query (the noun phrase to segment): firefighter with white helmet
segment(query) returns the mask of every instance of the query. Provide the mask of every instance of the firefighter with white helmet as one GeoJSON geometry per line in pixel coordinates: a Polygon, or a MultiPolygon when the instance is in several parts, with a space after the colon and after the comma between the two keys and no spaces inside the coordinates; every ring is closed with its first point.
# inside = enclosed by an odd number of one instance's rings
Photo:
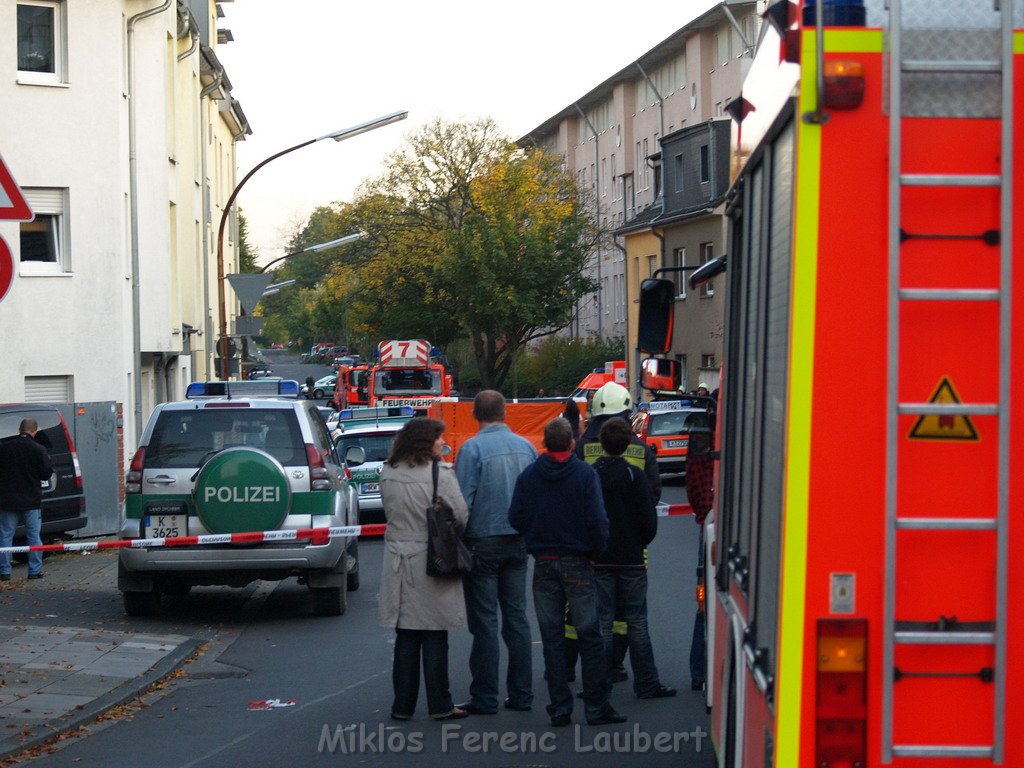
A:
{"type": "MultiPolygon", "coordinates": [[[[589,419],[585,432],[577,443],[576,449],[577,455],[592,465],[603,453],[599,437],[601,427],[609,419],[618,415],[628,421],[634,404],[633,398],[625,387],[615,382],[608,382],[600,387],[594,395],[588,414],[589,419]]],[[[651,484],[656,501],[661,499],[661,481],[655,454],[641,439],[634,434],[623,456],[628,463],[644,471],[651,484]]]]}

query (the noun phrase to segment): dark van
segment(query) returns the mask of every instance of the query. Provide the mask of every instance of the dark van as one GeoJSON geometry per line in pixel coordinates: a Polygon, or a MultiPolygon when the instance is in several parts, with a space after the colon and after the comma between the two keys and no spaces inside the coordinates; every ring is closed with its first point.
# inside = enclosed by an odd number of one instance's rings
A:
{"type": "MultiPolygon", "coordinates": [[[[54,472],[50,479],[43,484],[43,497],[41,515],[41,538],[45,541],[60,538],[62,534],[85,527],[87,523],[82,477],[74,444],[60,411],[52,406],[36,404],[9,404],[0,406],[0,443],[17,438],[21,421],[25,418],[34,418],[38,422],[39,430],[34,438],[48,450],[54,472]]],[[[16,542],[24,539],[24,528],[20,524],[15,536],[16,542]]]]}

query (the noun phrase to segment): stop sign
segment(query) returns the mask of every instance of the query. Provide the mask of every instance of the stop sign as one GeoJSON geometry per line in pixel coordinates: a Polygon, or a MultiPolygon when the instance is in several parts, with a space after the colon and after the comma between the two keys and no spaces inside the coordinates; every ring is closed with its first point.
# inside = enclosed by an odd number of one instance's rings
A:
{"type": "Polygon", "coordinates": [[[14,273],[14,268],[12,256],[9,248],[1,236],[0,239],[0,302],[4,298],[12,285],[14,273]]]}

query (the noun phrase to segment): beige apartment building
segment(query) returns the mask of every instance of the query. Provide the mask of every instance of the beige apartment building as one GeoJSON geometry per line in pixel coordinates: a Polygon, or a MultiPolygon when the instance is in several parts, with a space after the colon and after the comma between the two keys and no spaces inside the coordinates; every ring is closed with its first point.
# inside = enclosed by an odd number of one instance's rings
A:
{"type": "MultiPolygon", "coordinates": [[[[625,337],[631,383],[637,380],[636,325],[640,281],[662,266],[696,266],[725,252],[724,196],[728,186],[729,130],[726,108],[739,93],[760,29],[764,0],[723,0],[521,137],[518,142],[564,156],[567,168],[592,196],[594,218],[607,234],[587,265],[600,290],[582,299],[568,333],[575,337],[625,337]]],[[[724,298],[712,285],[687,292],[683,276],[667,275],[677,281],[675,332],[671,354],[683,364],[683,386],[693,390],[700,380],[717,387],[717,369],[722,352],[724,298]]]]}

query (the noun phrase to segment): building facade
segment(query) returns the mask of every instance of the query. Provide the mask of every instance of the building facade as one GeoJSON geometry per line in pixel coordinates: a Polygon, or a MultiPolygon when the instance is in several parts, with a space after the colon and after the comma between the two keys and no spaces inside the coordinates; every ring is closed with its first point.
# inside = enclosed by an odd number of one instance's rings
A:
{"type": "MultiPolygon", "coordinates": [[[[0,60],[15,70],[0,86],[0,152],[36,214],[33,222],[0,222],[0,234],[13,254],[15,281],[0,307],[4,364],[0,369],[0,400],[62,402],[114,401],[124,404],[127,445],[134,446],[141,425],[156,402],[181,397],[188,380],[208,375],[215,336],[210,323],[216,295],[215,241],[209,232],[236,180],[234,144],[250,131],[216,58],[220,5],[212,0],[122,0],[92,4],[63,0],[0,0],[0,12],[17,22],[0,30],[0,60]]],[[[227,244],[231,264],[236,263],[234,238],[227,244]]]]}
{"type": "MultiPolygon", "coordinates": [[[[518,140],[521,145],[532,145],[564,157],[566,167],[590,195],[594,218],[607,234],[591,259],[587,269],[600,288],[581,300],[569,333],[578,337],[625,337],[631,383],[638,377],[635,360],[636,312],[640,281],[662,266],[673,266],[673,258],[688,258],[687,265],[724,251],[724,225],[719,207],[703,221],[686,223],[687,235],[672,232],[679,227],[667,224],[664,191],[663,139],[677,139],[691,128],[706,132],[708,123],[724,117],[729,101],[737,96],[759,31],[763,0],[723,0],[518,140]]],[[[684,295],[677,302],[677,334],[672,353],[687,365],[683,383],[695,388],[701,367],[716,368],[721,352],[722,297],[711,289],[706,301],[687,303],[684,295]],[[698,326],[680,316],[697,304],[702,304],[698,326]]],[[[676,195],[672,205],[683,205],[686,199],[676,195]]]]}

